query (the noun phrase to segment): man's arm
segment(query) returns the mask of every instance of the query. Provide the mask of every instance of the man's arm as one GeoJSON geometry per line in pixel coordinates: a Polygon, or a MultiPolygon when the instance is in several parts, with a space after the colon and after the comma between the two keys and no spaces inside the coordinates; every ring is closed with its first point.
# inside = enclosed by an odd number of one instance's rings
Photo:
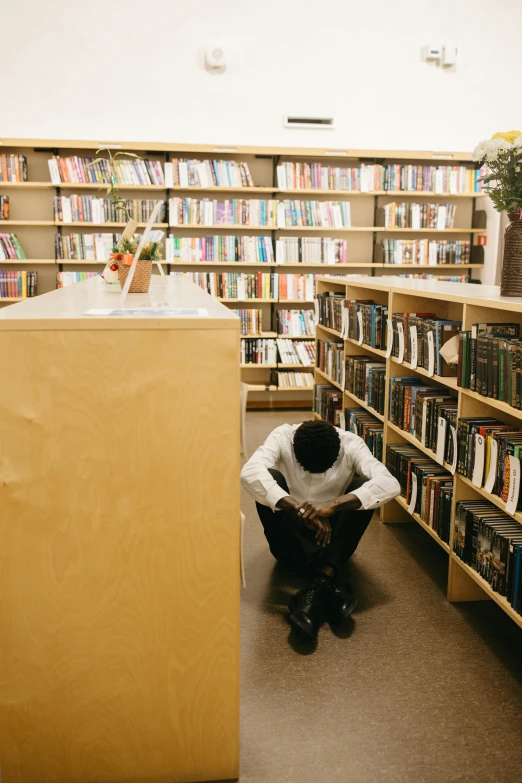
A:
{"type": "Polygon", "coordinates": [[[241,472],[241,481],[243,485],[254,497],[256,501],[273,509],[279,508],[278,503],[283,497],[290,497],[288,493],[279,486],[267,469],[275,467],[279,462],[281,454],[280,432],[281,428],[276,428],[268,437],[263,445],[259,447],[245,464],[241,472]]]}

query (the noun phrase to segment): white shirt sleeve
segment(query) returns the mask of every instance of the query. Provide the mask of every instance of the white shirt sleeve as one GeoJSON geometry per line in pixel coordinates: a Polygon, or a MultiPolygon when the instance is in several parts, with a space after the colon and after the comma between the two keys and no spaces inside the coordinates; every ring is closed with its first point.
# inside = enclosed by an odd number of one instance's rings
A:
{"type": "Polygon", "coordinates": [[[351,444],[350,453],[353,461],[352,465],[357,474],[369,480],[364,485],[350,493],[357,496],[360,500],[362,509],[367,510],[378,508],[400,494],[400,486],[398,481],[393,477],[385,466],[372,455],[369,449],[362,439],[358,438],[359,444],[351,444]]]}
{"type": "Polygon", "coordinates": [[[241,472],[241,481],[243,486],[254,496],[255,500],[276,510],[276,504],[282,498],[290,494],[280,487],[268,471],[269,468],[274,468],[278,465],[281,455],[280,428],[276,428],[268,437],[263,445],[259,447],[245,464],[241,472]]]}

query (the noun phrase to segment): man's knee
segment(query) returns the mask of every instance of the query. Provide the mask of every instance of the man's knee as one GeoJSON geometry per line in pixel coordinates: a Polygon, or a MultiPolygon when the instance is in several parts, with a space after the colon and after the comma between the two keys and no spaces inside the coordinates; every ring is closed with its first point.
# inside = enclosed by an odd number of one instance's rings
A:
{"type": "Polygon", "coordinates": [[[268,471],[275,480],[279,486],[283,489],[288,492],[288,485],[286,480],[283,474],[279,470],[272,468],[268,469],[268,471]]]}

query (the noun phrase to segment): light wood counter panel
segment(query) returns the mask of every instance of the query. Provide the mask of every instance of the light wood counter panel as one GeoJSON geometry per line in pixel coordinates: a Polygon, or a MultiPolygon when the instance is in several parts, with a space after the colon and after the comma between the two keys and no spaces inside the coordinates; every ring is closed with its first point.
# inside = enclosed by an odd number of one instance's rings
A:
{"type": "Polygon", "coordinates": [[[105,306],[97,282],[91,280],[6,309],[1,315],[0,340],[4,368],[1,379],[0,534],[0,754],[4,783],[71,783],[196,781],[235,778],[238,774],[239,729],[239,319],[186,280],[166,297],[170,304],[183,293],[185,307],[207,307],[211,318],[183,319],[149,318],[93,319],[83,315],[86,300],[105,306]]]}

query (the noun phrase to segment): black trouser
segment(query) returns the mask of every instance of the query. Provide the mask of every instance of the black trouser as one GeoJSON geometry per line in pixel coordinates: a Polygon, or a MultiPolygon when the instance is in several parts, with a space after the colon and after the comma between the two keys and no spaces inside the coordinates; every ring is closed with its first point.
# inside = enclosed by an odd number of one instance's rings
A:
{"type": "MultiPolygon", "coordinates": [[[[374,510],[341,510],[329,518],[332,530],[330,543],[325,547],[318,545],[315,539],[316,531],[308,529],[303,522],[298,522],[283,510],[275,512],[268,506],[256,503],[258,514],[263,525],[264,533],[273,556],[284,565],[292,569],[313,571],[328,564],[340,571],[354,552],[372,517],[374,510]]],[[[273,469],[268,470],[280,487],[289,492],[286,480],[280,471],[273,469]]],[[[346,494],[363,485],[367,479],[356,477],[347,489],[346,494]]]]}

